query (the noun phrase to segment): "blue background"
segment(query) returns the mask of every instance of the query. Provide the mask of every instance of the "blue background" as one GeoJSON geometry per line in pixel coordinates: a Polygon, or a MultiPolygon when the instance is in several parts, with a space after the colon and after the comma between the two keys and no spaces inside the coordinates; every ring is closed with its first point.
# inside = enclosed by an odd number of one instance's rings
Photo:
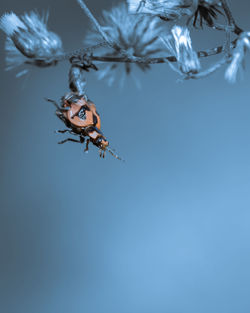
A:
{"type": "MultiPolygon", "coordinates": [[[[91,145],[89,154],[84,154],[81,145],[70,143],[60,146],[56,144],[64,136],[54,134],[54,130],[64,127],[54,114],[54,107],[42,98],[47,97],[58,99],[67,92],[68,63],[63,63],[52,69],[34,69],[29,78],[15,79],[15,72],[4,72],[4,35],[1,31],[0,40],[1,112],[0,135],[1,154],[0,171],[1,182],[0,211],[0,311],[4,313],[167,313],[250,313],[250,193],[250,110],[249,95],[250,67],[246,68],[245,79],[232,86],[223,80],[224,70],[204,80],[176,83],[178,76],[165,65],[156,65],[147,75],[137,72],[143,88],[138,90],[130,78],[122,90],[116,87],[110,88],[102,81],[97,81],[94,74],[87,74],[89,97],[95,102],[102,117],[102,128],[112,145],[127,162],[121,163],[108,154],[105,160],[99,159],[97,149],[91,145]]],[[[83,38],[90,25],[75,1],[2,0],[0,14],[12,10],[18,14],[34,9],[50,9],[49,27],[62,36],[66,51],[81,47],[83,38]]],[[[199,48],[213,47],[223,40],[223,34],[210,31],[194,33],[194,47],[199,48]]],[[[250,4],[246,1],[229,1],[240,26],[250,30],[249,19],[250,4]]],[[[103,9],[108,9],[115,1],[88,1],[90,9],[99,17],[103,9]]]]}

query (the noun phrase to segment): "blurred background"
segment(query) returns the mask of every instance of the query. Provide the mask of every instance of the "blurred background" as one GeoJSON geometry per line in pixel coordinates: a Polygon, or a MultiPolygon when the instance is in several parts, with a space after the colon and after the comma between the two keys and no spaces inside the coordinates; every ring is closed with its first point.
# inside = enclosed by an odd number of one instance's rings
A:
{"type": "MultiPolygon", "coordinates": [[[[43,98],[58,99],[68,91],[67,81],[69,65],[65,62],[54,68],[33,70],[27,78],[15,79],[15,71],[5,72],[4,49],[5,36],[1,31],[0,40],[1,118],[0,129],[1,158],[0,167],[0,312],[7,313],[153,313],[223,313],[250,313],[250,192],[250,108],[249,97],[250,67],[246,66],[245,78],[233,86],[224,81],[224,70],[202,80],[177,83],[178,76],[165,65],[155,65],[148,74],[136,73],[142,87],[138,90],[130,77],[122,90],[116,86],[108,88],[104,81],[98,81],[93,73],[87,74],[88,95],[96,104],[102,119],[102,129],[113,147],[127,162],[120,162],[109,155],[103,160],[99,158],[97,149],[92,145],[87,155],[79,144],[70,143],[60,146],[56,142],[66,137],[53,132],[64,127],[54,113],[54,107],[43,98]]],[[[50,10],[49,27],[61,36],[67,51],[82,47],[82,39],[91,25],[75,1],[2,0],[0,14],[11,11],[20,14],[33,9],[50,10]]],[[[223,34],[212,31],[194,31],[194,47],[203,49],[215,46],[223,41],[223,34]]],[[[249,17],[250,4],[245,0],[229,1],[237,21],[245,29],[250,30],[249,17]]],[[[108,9],[117,2],[92,0],[86,3],[99,19],[103,9],[108,9]]]]}

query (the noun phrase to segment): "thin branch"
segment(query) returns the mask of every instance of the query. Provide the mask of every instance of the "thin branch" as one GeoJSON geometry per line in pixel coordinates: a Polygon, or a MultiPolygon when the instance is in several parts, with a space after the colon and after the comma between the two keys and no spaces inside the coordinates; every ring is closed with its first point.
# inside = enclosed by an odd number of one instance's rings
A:
{"type": "Polygon", "coordinates": [[[91,21],[98,31],[103,38],[108,44],[108,45],[112,47],[114,46],[110,43],[109,39],[96,19],[86,5],[83,0],[77,0],[78,3],[83,10],[87,16],[91,21]]]}
{"type": "Polygon", "coordinates": [[[78,49],[71,52],[66,53],[61,56],[56,60],[58,61],[62,61],[71,59],[74,55],[76,57],[83,56],[85,54],[93,53],[93,51],[101,47],[105,47],[109,44],[105,41],[89,47],[83,48],[78,49]]]}
{"type": "Polygon", "coordinates": [[[227,18],[229,26],[233,26],[234,28],[234,32],[238,35],[240,35],[243,31],[242,29],[238,27],[234,19],[230,9],[227,3],[227,0],[221,0],[221,2],[222,6],[227,18]]]}
{"type": "MultiPolygon", "coordinates": [[[[50,60],[52,65],[52,62],[55,66],[59,62],[69,60],[73,57],[81,57],[87,53],[90,61],[108,62],[115,63],[132,63],[149,64],[153,65],[154,64],[159,64],[169,62],[175,62],[177,61],[175,56],[159,57],[152,58],[138,57],[133,56],[132,58],[129,56],[112,57],[108,56],[98,56],[92,54],[95,49],[102,47],[107,46],[107,42],[101,42],[101,43],[88,47],[75,50],[71,52],[66,53],[54,59],[50,60]]],[[[206,50],[198,51],[197,54],[199,58],[203,58],[213,56],[220,54],[225,50],[225,46],[220,46],[206,50]]],[[[237,39],[231,42],[231,49],[235,48],[237,41],[237,39]]],[[[27,60],[24,64],[34,65],[32,60],[27,60]]],[[[42,57],[40,61],[43,61],[42,57]]]]}
{"type": "Polygon", "coordinates": [[[207,69],[207,70],[200,72],[196,74],[189,74],[186,78],[185,76],[184,80],[191,79],[197,79],[204,78],[212,74],[216,71],[218,70],[224,65],[229,62],[230,59],[226,58],[224,58],[212,66],[207,69]]]}
{"type": "MultiPolygon", "coordinates": [[[[55,66],[59,62],[69,60],[73,57],[81,57],[86,54],[88,54],[89,60],[94,61],[120,63],[126,63],[157,64],[169,62],[175,62],[177,61],[175,56],[159,57],[154,58],[136,57],[131,58],[128,56],[115,57],[105,56],[96,56],[91,53],[95,50],[100,47],[107,46],[106,42],[104,42],[85,48],[81,48],[64,54],[54,59],[54,58],[50,60],[51,64],[54,63],[55,66]]],[[[214,48],[208,49],[209,50],[198,51],[197,54],[199,58],[203,58],[217,55],[223,52],[225,47],[223,46],[219,46],[214,48]]],[[[231,42],[231,48],[235,48],[237,39],[231,42]]],[[[34,61],[32,60],[28,60],[23,63],[33,65],[34,61]]],[[[48,58],[41,58],[40,61],[48,61],[48,58]]]]}
{"type": "Polygon", "coordinates": [[[118,45],[110,40],[109,39],[107,35],[103,30],[101,26],[98,22],[94,16],[88,8],[83,0],[77,0],[78,3],[88,17],[97,29],[100,34],[110,47],[117,51],[119,51],[121,55],[125,57],[126,58],[134,59],[134,56],[127,51],[123,49],[120,48],[119,45],[118,45]]]}
{"type": "Polygon", "coordinates": [[[216,23],[214,23],[213,27],[212,25],[212,29],[213,29],[226,32],[229,31],[234,33],[235,32],[235,28],[234,26],[224,25],[216,23]]]}
{"type": "MultiPolygon", "coordinates": [[[[90,58],[93,61],[107,62],[128,63],[138,63],[155,64],[159,64],[169,62],[177,62],[176,57],[172,56],[165,57],[151,58],[146,58],[134,57],[133,59],[121,57],[98,56],[96,56],[92,55],[90,58]]],[[[202,58],[220,54],[224,51],[224,46],[220,46],[218,47],[203,51],[200,51],[197,53],[199,58],[202,58]]],[[[231,47],[234,48],[236,44],[237,40],[235,40],[231,43],[231,47]]]]}

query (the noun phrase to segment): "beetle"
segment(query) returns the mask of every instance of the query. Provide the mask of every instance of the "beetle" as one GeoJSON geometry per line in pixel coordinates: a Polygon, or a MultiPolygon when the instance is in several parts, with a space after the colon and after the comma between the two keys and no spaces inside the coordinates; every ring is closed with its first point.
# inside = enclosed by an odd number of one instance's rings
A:
{"type": "Polygon", "coordinates": [[[109,142],[108,141],[101,131],[101,122],[100,117],[96,109],[96,105],[85,96],[80,96],[75,93],[71,92],[61,98],[61,106],[54,100],[46,98],[46,100],[54,104],[56,108],[56,114],[59,119],[64,123],[67,128],[68,129],[55,131],[58,133],[67,133],[78,136],[78,140],[71,138],[67,138],[57,143],[59,144],[63,144],[70,141],[71,142],[84,143],[86,138],[86,145],[84,150],[86,153],[89,149],[89,144],[90,142],[99,148],[100,157],[104,158],[107,151],[117,159],[122,160],[109,146],[109,142]]]}

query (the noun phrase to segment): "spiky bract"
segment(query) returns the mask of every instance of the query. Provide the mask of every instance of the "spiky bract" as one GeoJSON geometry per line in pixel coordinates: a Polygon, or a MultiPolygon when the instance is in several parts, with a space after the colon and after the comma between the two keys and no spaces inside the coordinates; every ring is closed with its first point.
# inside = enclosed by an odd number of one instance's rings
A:
{"type": "Polygon", "coordinates": [[[221,5],[220,1],[216,0],[199,0],[198,6],[195,15],[193,23],[193,27],[194,26],[198,25],[197,24],[198,19],[199,21],[200,26],[202,29],[204,21],[209,27],[213,27],[214,25],[214,21],[218,18],[218,14],[224,15],[223,14],[221,10],[221,5]]]}

